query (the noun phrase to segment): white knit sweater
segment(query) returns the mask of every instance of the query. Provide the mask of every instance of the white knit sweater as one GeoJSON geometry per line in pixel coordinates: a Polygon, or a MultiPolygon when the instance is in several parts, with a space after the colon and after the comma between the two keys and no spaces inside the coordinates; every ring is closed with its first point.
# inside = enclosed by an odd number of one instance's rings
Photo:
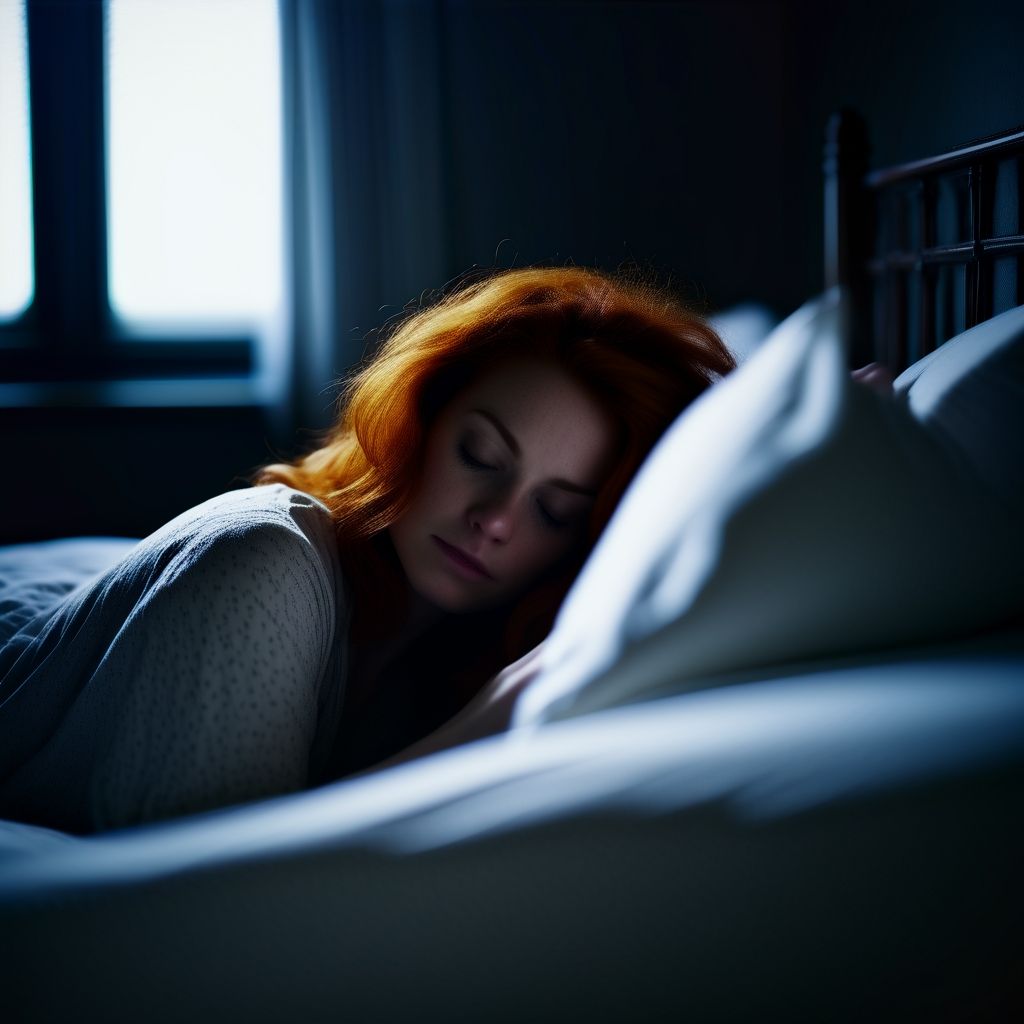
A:
{"type": "Polygon", "coordinates": [[[141,542],[105,542],[104,557],[114,562],[97,574],[79,539],[0,550],[0,815],[81,832],[133,824],[301,789],[322,770],[338,728],[347,666],[348,607],[330,516],[321,502],[277,483],[223,494],[187,511],[141,542]],[[75,572],[87,577],[71,590],[75,572]]]}

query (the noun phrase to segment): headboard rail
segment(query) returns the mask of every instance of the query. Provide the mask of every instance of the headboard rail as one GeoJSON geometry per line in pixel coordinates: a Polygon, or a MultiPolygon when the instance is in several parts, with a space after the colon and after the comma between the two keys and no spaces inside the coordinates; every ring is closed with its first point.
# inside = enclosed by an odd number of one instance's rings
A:
{"type": "Polygon", "coordinates": [[[1024,129],[1017,128],[930,158],[867,173],[867,131],[858,115],[845,110],[829,119],[825,150],[825,284],[846,286],[854,299],[851,320],[851,362],[881,361],[897,372],[958,333],[1024,301],[1024,231],[1020,199],[1024,189],[1024,129]]]}

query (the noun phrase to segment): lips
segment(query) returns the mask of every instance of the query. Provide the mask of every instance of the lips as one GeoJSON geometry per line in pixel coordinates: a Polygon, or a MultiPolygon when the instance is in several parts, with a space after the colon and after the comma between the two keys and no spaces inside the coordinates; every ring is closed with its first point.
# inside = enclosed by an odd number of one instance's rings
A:
{"type": "Polygon", "coordinates": [[[446,542],[436,535],[431,535],[431,538],[450,564],[465,577],[471,579],[493,579],[493,577],[479,560],[460,549],[446,542]]]}

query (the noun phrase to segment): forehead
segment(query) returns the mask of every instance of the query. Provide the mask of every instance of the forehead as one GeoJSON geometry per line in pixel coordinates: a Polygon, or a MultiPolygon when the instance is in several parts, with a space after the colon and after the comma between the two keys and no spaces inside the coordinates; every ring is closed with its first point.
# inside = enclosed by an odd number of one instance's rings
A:
{"type": "Polygon", "coordinates": [[[593,484],[607,471],[617,435],[617,425],[609,412],[570,372],[552,361],[526,356],[508,358],[486,369],[461,393],[453,404],[452,412],[459,417],[471,417],[475,410],[483,410],[497,417],[513,435],[521,448],[523,459],[543,462],[543,468],[581,483],[593,484]]]}

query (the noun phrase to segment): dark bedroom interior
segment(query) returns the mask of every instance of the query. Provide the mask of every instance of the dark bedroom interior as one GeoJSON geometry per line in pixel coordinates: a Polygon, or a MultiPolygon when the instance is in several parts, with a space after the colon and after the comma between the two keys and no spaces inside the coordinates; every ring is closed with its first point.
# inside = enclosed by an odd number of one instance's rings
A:
{"type": "Polygon", "coordinates": [[[36,280],[33,306],[0,327],[0,434],[5,440],[9,497],[0,511],[0,539],[9,543],[75,534],[143,536],[181,510],[236,485],[273,457],[298,454],[331,419],[332,385],[372,344],[374,332],[408,304],[475,268],[536,263],[636,266],[670,284],[699,310],[711,312],[754,301],[782,317],[823,286],[821,155],[827,118],[843,106],[858,110],[869,123],[873,167],[937,153],[1024,121],[1023,12],[1015,3],[981,3],[967,19],[955,2],[561,2],[315,2],[284,8],[286,177],[292,184],[292,219],[291,310],[280,336],[272,396],[252,396],[245,385],[250,337],[222,347],[215,338],[193,363],[188,337],[166,339],[173,354],[165,364],[129,344],[117,350],[105,285],[102,4],[35,0],[29,6],[36,280]],[[175,386],[104,388],[107,380],[159,379],[165,373],[175,386]],[[240,386],[189,386],[192,378],[236,381],[240,386]],[[301,50],[303,73],[286,61],[301,50]]]}
{"type": "Polygon", "coordinates": [[[935,0],[0,0],[0,999],[2,1022],[570,1021],[995,1024],[1024,1018],[1024,211],[1024,3],[935,0]],[[342,426],[329,435],[342,383],[361,366],[342,426]]]}

